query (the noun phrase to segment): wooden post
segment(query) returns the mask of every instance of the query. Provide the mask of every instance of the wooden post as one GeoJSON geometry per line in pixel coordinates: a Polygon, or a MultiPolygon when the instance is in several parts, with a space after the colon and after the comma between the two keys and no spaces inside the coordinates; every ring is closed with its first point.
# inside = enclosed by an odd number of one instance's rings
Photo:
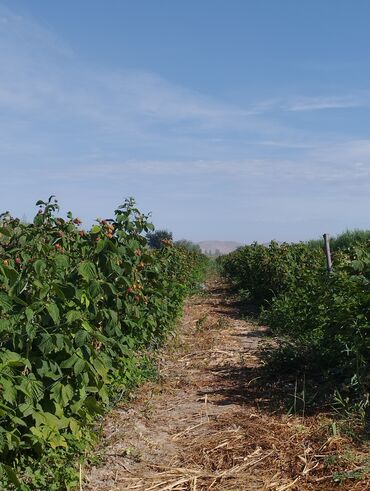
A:
{"type": "Polygon", "coordinates": [[[327,267],[328,273],[331,273],[333,270],[331,254],[330,245],[330,239],[329,234],[324,234],[323,236],[325,244],[325,251],[327,263],[327,267]]]}

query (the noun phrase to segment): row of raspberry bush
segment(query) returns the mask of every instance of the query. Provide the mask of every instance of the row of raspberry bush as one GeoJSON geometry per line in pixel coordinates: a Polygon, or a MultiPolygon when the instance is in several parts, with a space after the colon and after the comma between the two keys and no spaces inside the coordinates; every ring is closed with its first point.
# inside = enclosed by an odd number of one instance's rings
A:
{"type": "Polygon", "coordinates": [[[0,454],[2,458],[2,468],[13,482],[18,481],[12,470],[12,464],[23,454],[41,455],[49,448],[67,448],[86,435],[86,427],[108,408],[116,396],[118,390],[129,386],[134,379],[137,366],[137,354],[157,346],[174,324],[186,295],[199,279],[205,261],[204,256],[165,243],[159,251],[148,248],[145,236],[153,227],[130,199],[116,210],[112,220],[99,220],[88,232],[82,229],[80,220],[69,213],[65,219],[58,216],[59,206],[53,196],[46,202],[38,201],[39,211],[32,224],[24,224],[4,213],[0,221],[0,454]]]}
{"type": "Polygon", "coordinates": [[[256,306],[260,312],[262,321],[268,324],[273,332],[286,339],[290,348],[291,360],[303,356],[313,365],[337,376],[341,381],[340,387],[346,387],[355,399],[360,397],[364,406],[368,405],[368,395],[370,387],[370,241],[363,241],[343,250],[335,251],[333,255],[334,271],[328,275],[323,248],[303,244],[280,244],[273,242],[268,245],[251,244],[219,259],[219,264],[225,274],[237,287],[248,301],[256,306]]]}

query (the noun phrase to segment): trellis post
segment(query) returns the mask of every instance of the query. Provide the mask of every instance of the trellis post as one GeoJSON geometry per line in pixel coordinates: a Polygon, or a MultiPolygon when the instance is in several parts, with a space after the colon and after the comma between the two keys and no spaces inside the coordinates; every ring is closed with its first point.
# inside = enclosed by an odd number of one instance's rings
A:
{"type": "Polygon", "coordinates": [[[328,273],[332,273],[333,269],[331,253],[330,246],[330,239],[329,234],[324,233],[323,235],[325,246],[325,252],[327,264],[327,267],[328,273]]]}

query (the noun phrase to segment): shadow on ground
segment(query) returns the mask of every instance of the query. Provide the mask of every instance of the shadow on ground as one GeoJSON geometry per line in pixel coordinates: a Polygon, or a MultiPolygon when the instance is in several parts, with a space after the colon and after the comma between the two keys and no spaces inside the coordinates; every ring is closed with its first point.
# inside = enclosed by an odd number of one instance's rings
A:
{"type": "MultiPolygon", "coordinates": [[[[221,359],[219,365],[212,365],[210,371],[217,377],[219,382],[210,390],[202,391],[199,395],[218,396],[212,399],[219,405],[252,405],[260,410],[273,414],[282,414],[291,413],[299,415],[311,415],[321,412],[333,413],[333,409],[330,404],[337,380],[324,375],[318,368],[310,370],[297,360],[279,360],[279,364],[274,364],[274,356],[278,351],[278,343],[272,337],[269,331],[256,323],[253,315],[249,327],[255,324],[255,329],[232,332],[231,336],[240,338],[241,351],[239,357],[227,363],[221,359]],[[250,343],[253,339],[255,348],[250,350],[256,357],[254,362],[248,357],[250,343]],[[257,343],[261,348],[256,348],[257,343]]],[[[219,288],[220,292],[225,300],[218,305],[216,311],[232,322],[234,320],[245,321],[251,306],[246,307],[239,301],[235,301],[225,294],[225,289],[219,288]]]]}

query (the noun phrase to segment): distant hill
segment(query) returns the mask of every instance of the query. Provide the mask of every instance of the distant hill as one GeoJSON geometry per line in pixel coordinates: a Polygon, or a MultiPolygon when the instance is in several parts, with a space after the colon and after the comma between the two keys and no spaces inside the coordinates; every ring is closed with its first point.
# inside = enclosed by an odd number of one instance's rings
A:
{"type": "Polygon", "coordinates": [[[218,250],[222,254],[226,254],[233,251],[242,245],[240,243],[232,241],[219,241],[216,240],[212,241],[202,241],[197,243],[201,248],[203,253],[208,253],[215,254],[218,250]]]}

